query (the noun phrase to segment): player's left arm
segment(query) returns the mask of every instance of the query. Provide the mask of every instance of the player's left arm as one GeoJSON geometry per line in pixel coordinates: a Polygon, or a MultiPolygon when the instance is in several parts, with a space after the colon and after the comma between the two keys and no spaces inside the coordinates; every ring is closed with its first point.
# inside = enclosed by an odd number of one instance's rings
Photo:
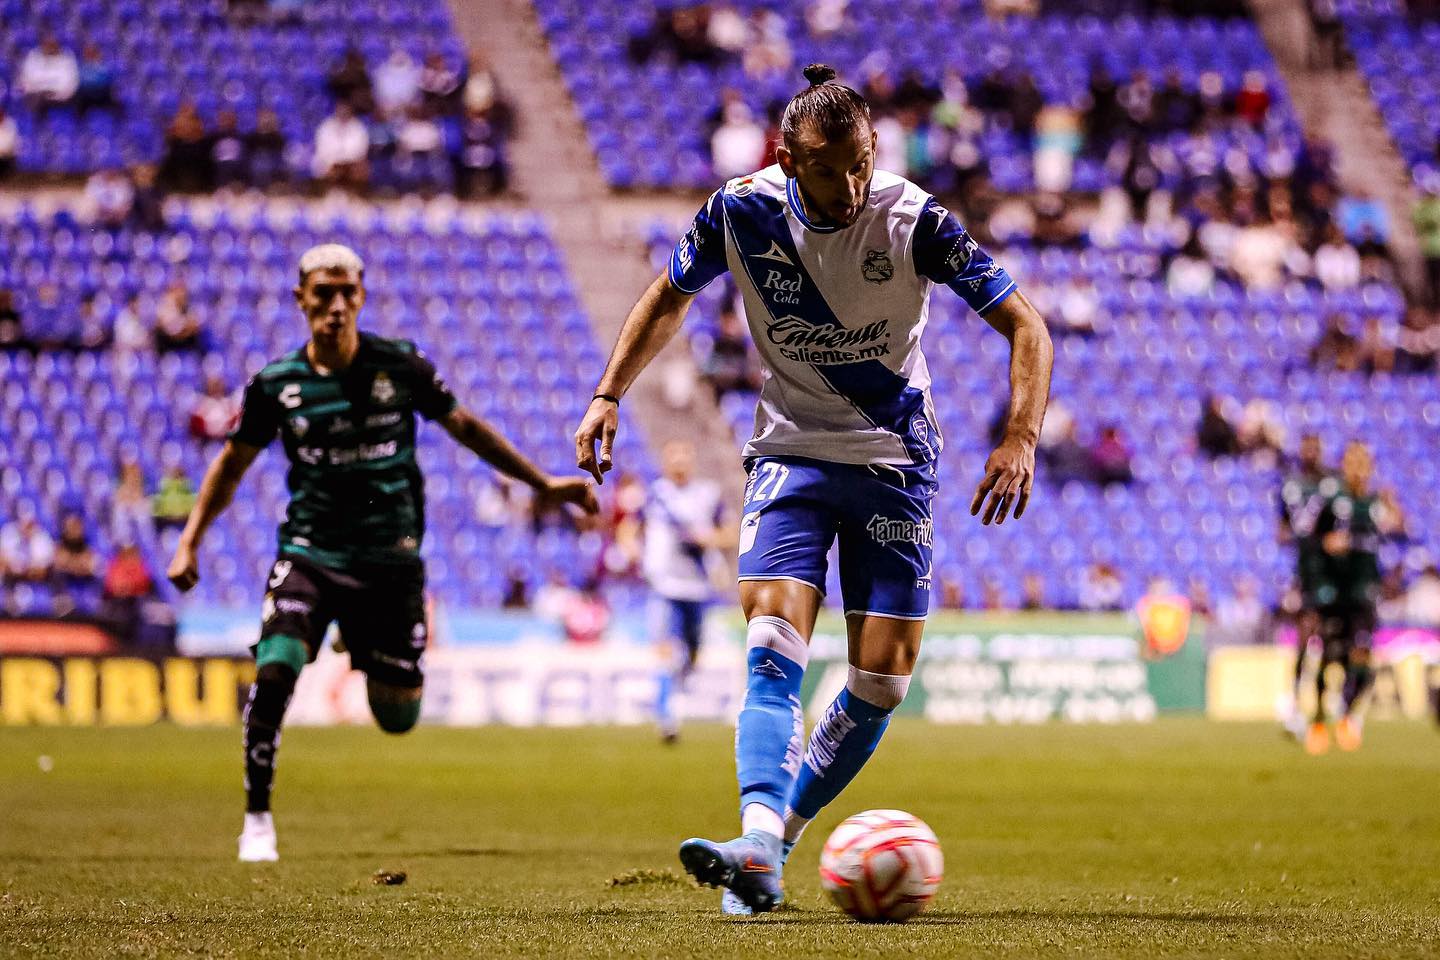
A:
{"type": "Polygon", "coordinates": [[[472,451],[497,470],[532,487],[543,501],[554,503],[573,503],[589,514],[597,514],[599,507],[592,486],[587,479],[555,477],[543,471],[496,429],[464,407],[457,405],[437,422],[459,443],[472,451]]]}
{"type": "Polygon", "coordinates": [[[971,515],[978,514],[988,493],[989,497],[982,519],[982,523],[1003,522],[1012,502],[1017,520],[1025,511],[1034,481],[1036,449],[1048,400],[1053,360],[1053,345],[1043,318],[1023,294],[1016,289],[1001,302],[982,315],[989,325],[1006,337],[1011,346],[1010,397],[1002,440],[987,460],[984,478],[977,488],[971,504],[971,515]]]}

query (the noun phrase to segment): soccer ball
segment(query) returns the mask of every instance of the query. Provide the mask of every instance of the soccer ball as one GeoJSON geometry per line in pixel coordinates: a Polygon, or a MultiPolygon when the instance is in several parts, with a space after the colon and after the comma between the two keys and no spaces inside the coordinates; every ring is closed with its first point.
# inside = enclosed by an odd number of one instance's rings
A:
{"type": "Polygon", "coordinates": [[[900,810],[870,810],[855,815],[842,822],[829,837],[821,854],[819,871],[822,885],[841,910],[861,921],[902,921],[918,913],[933,897],[943,877],[943,858],[936,835],[923,821],[900,810]]]}

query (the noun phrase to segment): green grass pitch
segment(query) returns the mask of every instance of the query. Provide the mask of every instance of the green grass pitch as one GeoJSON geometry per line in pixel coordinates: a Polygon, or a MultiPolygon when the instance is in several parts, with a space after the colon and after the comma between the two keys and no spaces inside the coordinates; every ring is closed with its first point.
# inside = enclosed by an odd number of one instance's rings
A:
{"type": "Polygon", "coordinates": [[[789,908],[755,920],[726,920],[717,914],[718,893],[682,881],[674,850],[689,835],[731,836],[737,826],[729,729],[692,728],[679,746],[666,750],[642,729],[518,730],[423,729],[396,739],[368,729],[292,729],[284,736],[275,797],[283,861],[267,866],[233,862],[240,814],[239,730],[0,729],[0,956],[489,957],[1104,957],[1440,957],[1440,733],[1420,724],[1373,724],[1361,753],[1308,758],[1268,725],[1221,725],[1186,719],[1123,727],[941,727],[897,721],[870,767],[814,827],[788,869],[789,908]],[[831,909],[814,870],[824,835],[843,816],[877,805],[905,808],[931,823],[945,848],[946,880],[929,911],[904,926],[859,926],[831,909]],[[370,876],[379,869],[407,871],[404,886],[376,886],[370,876]]]}

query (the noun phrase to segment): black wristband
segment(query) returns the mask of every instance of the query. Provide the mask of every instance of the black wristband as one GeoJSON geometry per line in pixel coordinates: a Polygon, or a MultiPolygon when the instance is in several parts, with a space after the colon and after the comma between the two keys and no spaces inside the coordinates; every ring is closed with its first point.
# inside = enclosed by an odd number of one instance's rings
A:
{"type": "Polygon", "coordinates": [[[597,393],[592,396],[592,401],[596,399],[602,399],[610,402],[618,406],[619,404],[619,398],[608,394],[601,393],[597,393]]]}

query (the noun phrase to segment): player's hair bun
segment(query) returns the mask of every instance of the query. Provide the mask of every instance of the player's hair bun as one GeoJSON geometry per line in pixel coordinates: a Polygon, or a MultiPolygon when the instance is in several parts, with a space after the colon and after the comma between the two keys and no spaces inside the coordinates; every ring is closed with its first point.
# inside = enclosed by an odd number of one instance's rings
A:
{"type": "Polygon", "coordinates": [[[825,64],[812,63],[804,68],[803,74],[812,86],[818,86],[837,78],[837,73],[835,69],[825,64]]]}

